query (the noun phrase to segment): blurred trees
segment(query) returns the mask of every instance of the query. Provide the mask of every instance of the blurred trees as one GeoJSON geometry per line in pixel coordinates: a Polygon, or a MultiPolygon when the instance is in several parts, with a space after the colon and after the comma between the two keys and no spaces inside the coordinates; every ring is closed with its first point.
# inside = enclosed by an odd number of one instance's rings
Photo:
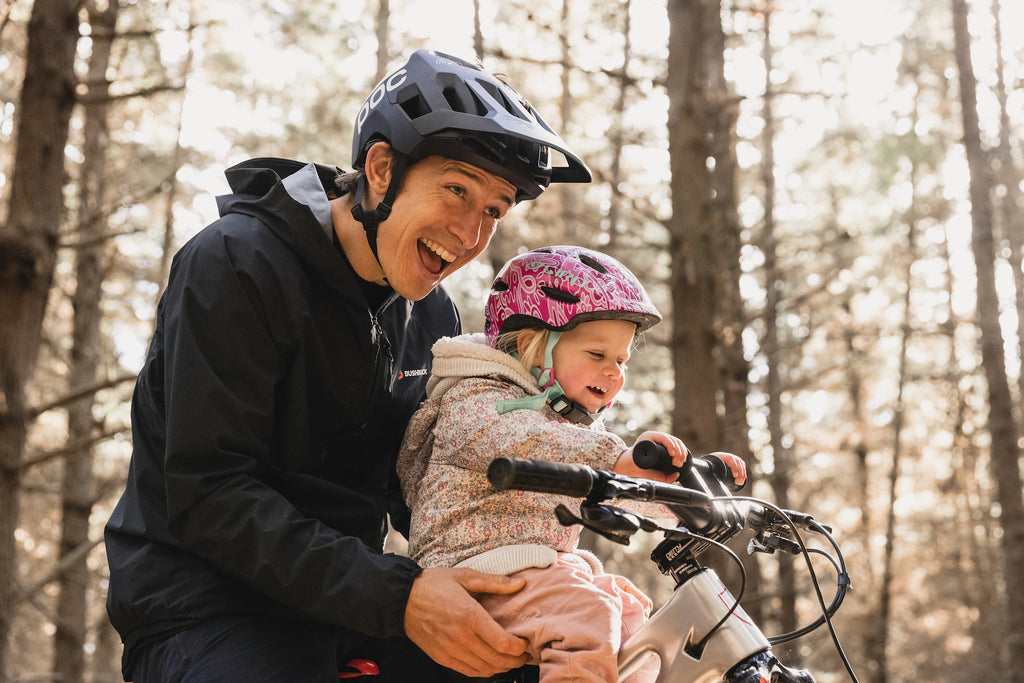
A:
{"type": "Polygon", "coordinates": [[[65,168],[64,149],[74,100],[75,77],[73,67],[78,28],[77,3],[71,0],[41,0],[33,5],[27,29],[27,47],[23,82],[19,102],[19,129],[6,211],[0,227],[0,673],[11,669],[6,644],[14,622],[19,570],[15,537],[19,522],[19,504],[25,467],[22,461],[33,411],[30,383],[38,356],[44,315],[56,264],[58,233],[63,217],[62,188],[65,168]]]}
{"type": "Polygon", "coordinates": [[[1000,303],[997,289],[995,239],[992,180],[988,154],[982,145],[978,109],[977,80],[973,65],[966,0],[951,0],[965,149],[969,170],[969,193],[971,205],[971,241],[976,271],[976,321],[979,328],[979,342],[988,398],[988,428],[991,439],[990,463],[996,490],[1002,534],[1003,574],[1005,601],[1005,626],[1001,652],[1007,680],[1024,682],[1024,571],[1024,501],[1022,497],[1020,412],[1016,411],[1006,370],[1004,338],[1000,323],[1000,303]]]}
{"type": "MultiPolygon", "coordinates": [[[[119,648],[103,614],[105,562],[98,542],[127,467],[129,381],[142,362],[170,253],[214,216],[213,195],[223,191],[222,169],[248,156],[273,155],[349,165],[351,121],[367,89],[407,52],[422,45],[473,57],[503,72],[590,165],[596,180],[588,187],[558,187],[507,217],[485,257],[455,276],[450,285],[469,330],[480,329],[483,294],[496,267],[520,248],[573,241],[613,253],[642,276],[667,320],[648,334],[631,363],[627,391],[608,424],[627,438],[647,427],[676,431],[698,450],[730,449],[749,459],[755,493],[834,524],[847,555],[855,588],[835,623],[862,681],[1011,680],[1021,648],[1019,572],[1022,537],[1020,463],[1022,293],[1021,156],[1024,45],[1011,29],[1023,19],[1016,3],[899,1],[856,4],[779,0],[722,5],[712,0],[668,0],[663,6],[626,0],[566,0],[552,4],[477,0],[443,10],[448,39],[440,40],[429,3],[221,2],[178,0],[66,3],[54,0],[0,2],[0,502],[0,638],[0,677],[117,680],[119,648]]],[[[815,616],[807,578],[773,558],[755,564],[748,606],[771,632],[815,616]]],[[[638,549],[600,548],[608,564],[658,596],[666,587],[638,549]]],[[[841,680],[839,664],[824,632],[798,641],[796,657],[826,680],[841,680]]]]}

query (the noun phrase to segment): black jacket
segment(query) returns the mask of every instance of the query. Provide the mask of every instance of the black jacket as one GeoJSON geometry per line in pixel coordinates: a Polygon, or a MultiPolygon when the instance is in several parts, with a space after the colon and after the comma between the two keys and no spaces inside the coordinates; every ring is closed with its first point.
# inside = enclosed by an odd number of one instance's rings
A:
{"type": "MultiPolygon", "coordinates": [[[[418,566],[406,557],[382,554],[388,499],[398,495],[393,465],[406,423],[423,397],[433,341],[461,331],[455,307],[440,288],[415,304],[390,294],[374,311],[365,288],[333,240],[328,201],[337,169],[263,158],[241,164],[226,171],[233,194],[218,198],[221,218],[200,232],[175,255],[167,289],[159,305],[157,327],[132,400],[133,454],[124,492],[105,529],[110,574],[108,613],[127,646],[214,615],[244,613],[319,620],[378,636],[402,634],[404,609],[418,566]]],[[[402,506],[394,507],[399,527],[404,524],[402,506]]]]}

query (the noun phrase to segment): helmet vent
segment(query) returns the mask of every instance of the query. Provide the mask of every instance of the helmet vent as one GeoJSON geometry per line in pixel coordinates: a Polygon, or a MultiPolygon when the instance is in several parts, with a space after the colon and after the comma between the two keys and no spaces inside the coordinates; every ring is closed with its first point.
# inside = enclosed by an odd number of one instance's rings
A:
{"type": "Polygon", "coordinates": [[[498,280],[493,283],[492,287],[492,291],[497,292],[509,291],[509,286],[506,282],[498,280]]]}
{"type": "Polygon", "coordinates": [[[478,78],[477,83],[493,97],[501,106],[505,113],[510,113],[520,118],[524,118],[521,113],[521,107],[515,106],[504,91],[495,84],[478,78]]]}
{"type": "Polygon", "coordinates": [[[449,106],[453,111],[461,113],[468,113],[480,116],[486,115],[487,109],[471,90],[464,93],[460,93],[459,89],[450,86],[444,88],[442,93],[449,106]]]}
{"type": "Polygon", "coordinates": [[[541,289],[549,298],[565,303],[572,304],[576,304],[580,302],[580,297],[560,289],[547,286],[542,286],[541,289]]]}
{"type": "Polygon", "coordinates": [[[605,266],[595,259],[585,254],[580,253],[579,256],[580,261],[591,268],[603,274],[607,274],[609,271],[605,266]]]}
{"type": "Polygon", "coordinates": [[[418,91],[412,96],[400,102],[401,107],[412,121],[431,112],[429,105],[423,96],[418,91]]]}

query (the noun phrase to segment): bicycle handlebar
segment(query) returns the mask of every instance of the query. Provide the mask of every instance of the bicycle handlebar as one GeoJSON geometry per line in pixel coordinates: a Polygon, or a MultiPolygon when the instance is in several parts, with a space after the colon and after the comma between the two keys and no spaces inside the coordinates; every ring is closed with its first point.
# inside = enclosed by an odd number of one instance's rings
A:
{"type": "Polygon", "coordinates": [[[487,473],[488,481],[498,490],[514,489],[584,498],[579,518],[566,511],[569,522],[559,517],[561,524],[579,523],[621,543],[629,543],[620,539],[639,529],[650,531],[661,528],[650,520],[641,519],[649,525],[631,523],[628,534],[622,534],[621,526],[607,525],[608,509],[596,504],[606,500],[620,498],[663,504],[679,517],[681,526],[673,530],[664,529],[666,537],[651,555],[661,571],[672,576],[680,586],[692,573],[692,567],[698,567],[694,560],[710,543],[734,555],[722,543],[741,529],[747,521],[757,534],[748,547],[773,554],[776,549],[804,555],[823,613],[819,618],[805,627],[767,639],[772,644],[786,642],[827,624],[835,639],[830,619],[840,606],[851,583],[840,549],[831,535],[831,527],[817,523],[810,515],[777,508],[757,499],[741,497],[734,500],[728,489],[738,490],[726,463],[712,454],[699,458],[687,457],[687,466],[675,468],[664,447],[654,442],[640,441],[633,448],[633,461],[639,467],[668,473],[680,472],[678,483],[668,484],[616,474],[584,465],[501,457],[491,460],[487,473]],[[810,563],[810,555],[796,531],[796,527],[823,534],[835,550],[837,559],[820,550],[813,551],[829,558],[838,573],[837,589],[831,604],[826,605],[810,563]],[[605,522],[599,525],[583,511],[605,510],[599,518],[605,522]],[[736,506],[738,502],[755,505],[746,510],[736,506]],[[722,491],[720,495],[713,495],[709,484],[722,491]],[[795,534],[796,542],[785,538],[788,533],[795,534]]]}
{"type": "Polygon", "coordinates": [[[712,497],[705,492],[673,484],[669,484],[617,475],[583,465],[500,457],[493,460],[488,467],[487,477],[492,485],[499,490],[516,489],[586,498],[596,496],[604,499],[621,498],[689,507],[702,508],[711,505],[712,497]]]}

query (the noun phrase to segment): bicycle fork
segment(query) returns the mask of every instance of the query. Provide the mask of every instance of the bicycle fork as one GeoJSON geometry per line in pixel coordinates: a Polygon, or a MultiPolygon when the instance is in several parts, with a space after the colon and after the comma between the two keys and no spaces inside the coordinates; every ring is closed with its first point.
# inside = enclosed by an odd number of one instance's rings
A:
{"type": "Polygon", "coordinates": [[[678,586],[666,604],[654,614],[646,624],[622,646],[618,660],[620,681],[640,669],[651,655],[656,655],[661,663],[657,683],[813,683],[813,677],[805,671],[794,671],[782,666],[771,652],[768,640],[739,605],[710,638],[704,638],[726,615],[736,601],[714,571],[705,567],[678,586]]]}

